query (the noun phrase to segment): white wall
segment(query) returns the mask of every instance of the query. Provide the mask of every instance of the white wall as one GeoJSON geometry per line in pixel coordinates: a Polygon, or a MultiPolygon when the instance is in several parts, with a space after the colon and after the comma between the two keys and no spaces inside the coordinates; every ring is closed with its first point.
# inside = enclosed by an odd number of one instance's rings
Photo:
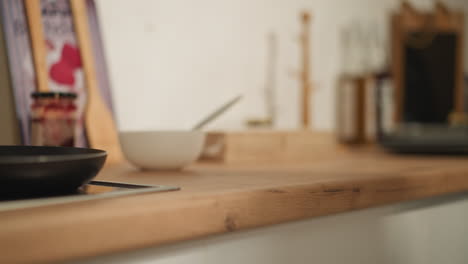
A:
{"type": "Polygon", "coordinates": [[[462,194],[430,199],[323,217],[248,231],[217,236],[211,238],[172,245],[103,257],[73,263],[78,264],[112,263],[117,264],[186,264],[235,264],[239,263],[252,264],[343,264],[439,264],[443,263],[458,264],[468,264],[468,230],[466,222],[468,215],[468,194],[462,194]]]}
{"type": "MultiPolygon", "coordinates": [[[[277,74],[278,112],[277,128],[295,128],[298,123],[298,99],[299,83],[293,73],[299,69],[299,45],[297,38],[300,28],[298,15],[301,10],[309,10],[313,13],[312,44],[312,74],[316,89],[313,101],[313,117],[315,127],[321,130],[331,130],[334,123],[334,81],[340,70],[338,32],[343,26],[356,21],[370,22],[384,31],[388,13],[399,4],[398,0],[198,0],[132,0],[97,0],[101,18],[117,108],[119,126],[122,130],[187,128],[223,101],[239,93],[245,94],[244,101],[211,127],[233,129],[241,128],[245,118],[264,116],[264,103],[261,96],[265,80],[267,36],[268,32],[275,32],[278,38],[279,51],[277,74]]],[[[432,0],[412,0],[416,6],[426,8],[432,6],[432,0]]],[[[449,0],[450,7],[459,7],[467,3],[462,0],[449,0]]]]}

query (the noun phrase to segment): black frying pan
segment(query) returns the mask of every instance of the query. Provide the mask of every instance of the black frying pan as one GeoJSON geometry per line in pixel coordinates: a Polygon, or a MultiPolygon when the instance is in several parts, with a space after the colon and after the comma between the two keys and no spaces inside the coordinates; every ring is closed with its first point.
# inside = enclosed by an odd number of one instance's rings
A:
{"type": "Polygon", "coordinates": [[[49,194],[63,194],[76,191],[76,189],[94,178],[105,162],[107,153],[101,150],[83,148],[63,147],[16,146],[0,146],[0,198],[32,197],[49,194]]]}

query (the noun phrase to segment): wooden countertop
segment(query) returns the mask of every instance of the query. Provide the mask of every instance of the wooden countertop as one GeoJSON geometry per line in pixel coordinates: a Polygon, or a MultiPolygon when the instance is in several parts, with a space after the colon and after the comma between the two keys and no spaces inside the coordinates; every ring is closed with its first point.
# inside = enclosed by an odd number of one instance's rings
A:
{"type": "Polygon", "coordinates": [[[467,157],[405,156],[396,156],[375,150],[363,150],[350,153],[339,152],[334,158],[325,158],[306,164],[283,164],[228,166],[212,165],[197,165],[179,173],[139,171],[126,164],[105,167],[97,179],[150,184],[176,185],[182,187],[181,191],[174,192],[146,194],[10,211],[0,212],[0,263],[31,262],[48,262],[92,256],[204,237],[210,235],[263,226],[374,206],[468,190],[468,161],[467,157]]]}

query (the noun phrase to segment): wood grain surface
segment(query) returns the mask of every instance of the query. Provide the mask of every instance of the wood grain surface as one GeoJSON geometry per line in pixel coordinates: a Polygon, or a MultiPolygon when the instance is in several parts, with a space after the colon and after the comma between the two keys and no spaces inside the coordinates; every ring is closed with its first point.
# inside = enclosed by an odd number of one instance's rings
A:
{"type": "Polygon", "coordinates": [[[85,0],[70,0],[71,7],[73,14],[73,21],[80,49],[87,90],[87,101],[85,115],[85,121],[86,131],[90,147],[108,151],[108,162],[113,163],[121,161],[123,157],[118,138],[117,131],[117,127],[110,111],[105,104],[99,90],[90,36],[88,19],[85,0]]]}
{"type": "Polygon", "coordinates": [[[40,92],[49,92],[48,78],[46,58],[47,54],[44,31],[43,27],[41,11],[41,2],[38,0],[24,0],[25,10],[27,15],[27,19],[29,28],[29,34],[30,38],[34,65],[36,77],[37,91],[40,92]]]}
{"type": "Polygon", "coordinates": [[[140,171],[127,164],[110,165],[103,170],[98,179],[130,182],[134,183],[176,185],[182,187],[181,191],[155,194],[147,194],[12,211],[0,212],[0,263],[53,262],[88,257],[164,244],[212,235],[358,209],[468,190],[468,172],[467,157],[397,156],[384,153],[376,149],[361,149],[337,153],[334,157],[313,162],[292,164],[270,163],[234,166],[198,164],[180,172],[162,172],[140,171]]]}

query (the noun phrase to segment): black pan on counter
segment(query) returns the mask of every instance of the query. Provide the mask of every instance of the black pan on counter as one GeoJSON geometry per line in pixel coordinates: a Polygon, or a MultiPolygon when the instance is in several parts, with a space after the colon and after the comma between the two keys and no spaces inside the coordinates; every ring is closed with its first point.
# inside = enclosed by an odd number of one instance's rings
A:
{"type": "Polygon", "coordinates": [[[62,147],[18,146],[0,146],[0,198],[23,197],[32,197],[47,194],[63,194],[75,191],[80,187],[95,177],[104,164],[107,156],[106,152],[101,150],[84,148],[62,147]]]}

